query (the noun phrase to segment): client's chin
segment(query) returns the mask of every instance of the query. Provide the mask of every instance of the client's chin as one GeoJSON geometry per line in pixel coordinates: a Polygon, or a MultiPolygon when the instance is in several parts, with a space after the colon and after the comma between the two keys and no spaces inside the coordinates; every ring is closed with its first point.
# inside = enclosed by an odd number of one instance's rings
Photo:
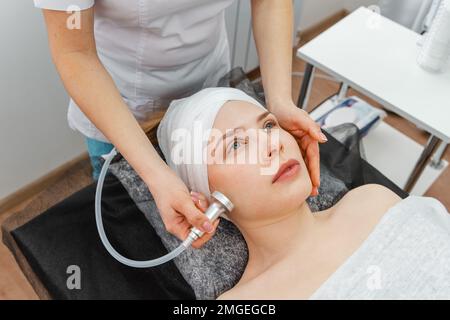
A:
{"type": "Polygon", "coordinates": [[[271,179],[271,188],[273,188],[277,191],[273,191],[277,194],[282,198],[284,202],[294,203],[300,199],[303,201],[310,195],[312,188],[311,180],[310,180],[308,172],[303,162],[304,161],[290,161],[290,165],[281,173],[275,174],[271,179]]]}

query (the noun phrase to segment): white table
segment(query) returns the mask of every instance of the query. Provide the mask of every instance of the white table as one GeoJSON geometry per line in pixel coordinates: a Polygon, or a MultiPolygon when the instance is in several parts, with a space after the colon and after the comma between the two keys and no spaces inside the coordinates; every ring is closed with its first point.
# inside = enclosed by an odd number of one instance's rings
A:
{"type": "Polygon", "coordinates": [[[305,74],[298,102],[299,107],[304,108],[311,85],[313,72],[316,67],[342,81],[341,94],[346,91],[347,85],[370,97],[385,107],[417,125],[430,133],[430,138],[407,183],[404,187],[406,191],[410,191],[419,177],[433,154],[440,144],[447,145],[450,141],[450,64],[445,68],[444,72],[435,74],[426,71],[417,64],[416,58],[420,48],[417,44],[420,35],[362,6],[352,13],[305,45],[298,49],[297,56],[307,62],[305,74]]]}

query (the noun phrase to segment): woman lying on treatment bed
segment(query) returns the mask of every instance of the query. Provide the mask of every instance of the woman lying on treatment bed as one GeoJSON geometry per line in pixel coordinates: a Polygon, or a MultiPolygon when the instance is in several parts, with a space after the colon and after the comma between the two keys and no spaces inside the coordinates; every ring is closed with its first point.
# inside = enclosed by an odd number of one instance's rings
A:
{"type": "Polygon", "coordinates": [[[235,287],[219,296],[219,299],[411,299],[450,298],[450,215],[440,202],[431,198],[411,196],[403,200],[387,188],[377,185],[368,185],[351,190],[334,206],[324,211],[312,213],[305,201],[311,192],[311,181],[297,141],[277,125],[277,119],[252,98],[237,89],[227,88],[209,88],[190,97],[172,102],[158,129],[158,141],[168,163],[191,189],[200,193],[198,206],[204,210],[213,191],[220,191],[234,203],[234,209],[226,218],[231,220],[243,235],[248,246],[249,258],[244,274],[235,287]]]}

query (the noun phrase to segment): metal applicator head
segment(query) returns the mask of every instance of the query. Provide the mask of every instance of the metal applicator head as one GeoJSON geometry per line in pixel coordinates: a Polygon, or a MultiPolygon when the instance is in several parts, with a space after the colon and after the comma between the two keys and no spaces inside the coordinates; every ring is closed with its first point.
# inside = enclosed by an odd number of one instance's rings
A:
{"type": "MultiPolygon", "coordinates": [[[[215,191],[211,195],[214,200],[210,205],[206,211],[205,214],[211,222],[215,221],[222,213],[228,214],[233,210],[234,206],[232,202],[224,195],[221,192],[215,191]]],[[[196,240],[202,236],[205,233],[195,227],[193,227],[188,237],[192,239],[192,242],[196,240]]]]}

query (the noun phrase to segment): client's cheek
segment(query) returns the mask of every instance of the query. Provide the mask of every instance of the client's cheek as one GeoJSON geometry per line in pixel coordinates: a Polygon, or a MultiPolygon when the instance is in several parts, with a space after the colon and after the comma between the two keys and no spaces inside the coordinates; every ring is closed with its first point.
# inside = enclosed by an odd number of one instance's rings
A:
{"type": "Polygon", "coordinates": [[[208,168],[208,179],[209,185],[211,192],[215,190],[219,191],[227,195],[227,174],[226,166],[224,165],[220,165],[214,164],[216,165],[209,165],[208,168]]]}
{"type": "Polygon", "coordinates": [[[221,165],[210,166],[208,171],[210,190],[217,190],[225,194],[230,200],[234,197],[239,196],[246,188],[245,184],[246,184],[247,179],[245,176],[245,171],[240,166],[236,164],[232,165],[228,164],[221,165]]]}
{"type": "Polygon", "coordinates": [[[228,172],[226,180],[228,181],[227,186],[236,197],[252,197],[254,192],[261,184],[261,177],[254,168],[247,165],[235,165],[237,166],[228,172]]]}

